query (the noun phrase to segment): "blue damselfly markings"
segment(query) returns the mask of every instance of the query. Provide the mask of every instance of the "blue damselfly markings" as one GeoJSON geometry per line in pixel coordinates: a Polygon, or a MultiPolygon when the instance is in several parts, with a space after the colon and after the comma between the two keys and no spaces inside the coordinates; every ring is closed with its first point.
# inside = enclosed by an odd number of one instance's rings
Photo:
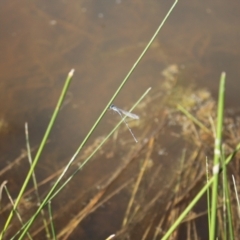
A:
{"type": "Polygon", "coordinates": [[[118,113],[123,120],[126,126],[133,137],[136,143],[137,142],[138,142],[134,135],[132,131],[129,127],[123,116],[124,115],[130,118],[135,119],[139,119],[139,116],[135,114],[129,112],[121,109],[112,104],[110,105],[110,109],[118,113]]]}

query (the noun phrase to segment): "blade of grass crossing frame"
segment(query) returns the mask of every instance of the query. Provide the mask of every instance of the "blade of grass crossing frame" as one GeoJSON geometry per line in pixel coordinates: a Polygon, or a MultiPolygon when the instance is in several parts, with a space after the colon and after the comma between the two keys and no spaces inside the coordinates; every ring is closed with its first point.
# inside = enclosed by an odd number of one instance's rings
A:
{"type": "Polygon", "coordinates": [[[235,178],[232,174],[233,185],[234,185],[235,194],[237,202],[238,216],[240,220],[240,203],[238,195],[238,193],[236,183],[235,178]]]}
{"type": "MultiPolygon", "coordinates": [[[[14,203],[14,202],[8,190],[6,185],[4,185],[4,188],[9,199],[13,207],[14,203]]],[[[24,223],[19,212],[18,213],[17,208],[15,212],[15,213],[18,219],[22,226],[24,225],[24,223]]],[[[27,232],[28,239],[33,240],[33,239],[30,234],[31,233],[27,232]]]]}
{"type": "Polygon", "coordinates": [[[56,237],[54,225],[53,220],[52,210],[51,205],[51,200],[50,202],[49,200],[48,205],[49,219],[51,227],[52,233],[52,239],[54,240],[58,239],[56,237]]]}
{"type": "Polygon", "coordinates": [[[214,155],[213,178],[214,178],[211,197],[211,210],[210,233],[210,240],[214,240],[216,239],[215,234],[216,236],[216,223],[217,219],[216,217],[217,211],[217,207],[218,187],[218,175],[220,167],[221,146],[222,142],[222,130],[223,124],[224,104],[225,84],[225,78],[226,74],[223,72],[221,75],[220,81],[219,92],[218,103],[217,124],[217,130],[214,149],[214,155]]]}
{"type": "MultiPolygon", "coordinates": [[[[76,157],[96,127],[97,126],[104,115],[113,101],[116,97],[136,67],[147,51],[158,34],[172,11],[177,3],[178,1],[179,0],[175,0],[173,4],[169,10],[165,17],[159,26],[147,45],[137,60],[132,67],[129,72],[124,79],[116,91],[113,95],[109,102],[92,127],[89,132],[80,145],[75,154],[74,158],[76,157]]],[[[23,232],[23,235],[21,235],[21,237],[24,236],[25,234],[25,229],[23,232]]],[[[29,228],[28,226],[27,229],[29,228]]]]}
{"type": "Polygon", "coordinates": [[[210,134],[211,134],[211,131],[198,120],[183,107],[179,104],[178,103],[177,107],[180,111],[184,113],[187,117],[197,125],[203,130],[207,133],[210,134]]]}
{"type": "Polygon", "coordinates": [[[224,149],[222,149],[223,155],[222,153],[221,163],[223,170],[223,175],[222,173],[223,179],[223,187],[225,199],[224,200],[225,208],[227,213],[225,217],[226,217],[225,222],[225,226],[226,230],[224,232],[226,236],[225,239],[235,240],[234,239],[234,234],[232,218],[231,203],[230,195],[229,191],[229,187],[227,169],[225,163],[224,165],[225,160],[225,156],[224,149]]]}
{"type": "MultiPolygon", "coordinates": [[[[29,136],[28,129],[28,123],[25,123],[25,131],[26,145],[28,158],[30,166],[31,168],[32,163],[32,159],[31,152],[29,136]]],[[[35,193],[37,201],[38,206],[40,205],[41,201],[38,189],[37,179],[36,178],[35,171],[33,170],[32,174],[33,186],[34,184],[35,193]]],[[[43,208],[41,212],[43,224],[46,232],[46,238],[49,239],[50,239],[50,232],[48,228],[47,219],[46,221],[44,209],[43,208]]]]}
{"type": "MultiPolygon", "coordinates": [[[[208,227],[210,230],[210,225],[211,217],[210,219],[211,214],[210,201],[210,191],[208,187],[207,192],[207,199],[208,215],[208,227]]],[[[208,159],[206,156],[206,172],[207,184],[209,181],[209,168],[208,159]]],[[[209,233],[209,240],[210,238],[210,231],[209,233]]]]}
{"type": "Polygon", "coordinates": [[[53,114],[51,118],[48,126],[40,145],[32,164],[25,180],[22,186],[15,202],[12,210],[9,215],[7,220],[1,233],[0,238],[1,239],[3,238],[4,234],[8,227],[11,222],[13,215],[27,186],[32,175],[33,171],[36,166],[40,156],[46,143],[46,142],[51,131],[57,116],[60,108],[63,102],[64,98],[73,76],[74,70],[72,69],[69,73],[67,77],[62,91],[59,99],[56,106],[53,114]]]}

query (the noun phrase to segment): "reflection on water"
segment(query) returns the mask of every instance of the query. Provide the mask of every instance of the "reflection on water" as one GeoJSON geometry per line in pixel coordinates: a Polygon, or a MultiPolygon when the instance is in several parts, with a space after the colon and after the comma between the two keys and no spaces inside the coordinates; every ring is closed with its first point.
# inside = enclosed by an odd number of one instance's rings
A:
{"type": "MultiPolygon", "coordinates": [[[[19,189],[19,182],[23,181],[28,168],[27,160],[22,155],[21,150],[25,149],[24,124],[27,120],[29,126],[31,146],[36,149],[42,137],[59,95],[65,78],[70,69],[75,68],[76,72],[72,85],[41,160],[37,172],[38,180],[42,181],[47,178],[52,181],[66,161],[75,150],[99,114],[150,38],[167,11],[171,3],[163,1],[70,1],[62,1],[53,2],[47,1],[1,1],[0,6],[0,50],[1,54],[0,63],[1,76],[0,87],[0,118],[1,168],[6,168],[9,163],[18,162],[7,172],[1,174],[2,181],[7,179],[10,190],[15,197],[19,189]]],[[[181,71],[178,81],[186,86],[194,82],[211,90],[216,95],[220,72],[224,70],[227,74],[227,106],[237,106],[239,99],[239,55],[238,40],[240,3],[225,4],[214,1],[180,1],[154,43],[116,100],[118,106],[128,106],[133,102],[150,86],[156,89],[165,78],[171,79],[169,72],[162,72],[170,65],[176,72],[181,71]]],[[[110,164],[102,165],[96,163],[94,169],[81,172],[81,182],[75,192],[91,188],[97,177],[101,178],[103,171],[107,177],[124,153],[114,145],[109,147],[108,156],[114,156],[110,164]]],[[[116,121],[108,112],[91,140],[92,146],[100,141],[96,136],[105,135],[116,121]]],[[[101,235],[102,239],[110,232],[119,228],[120,221],[113,222],[110,218],[105,227],[106,231],[101,235]]],[[[81,198],[81,196],[70,196],[77,211],[90,200],[81,198]]],[[[78,234],[84,239],[100,239],[79,228],[78,234]]],[[[69,201],[69,194],[53,205],[57,209],[69,201]]],[[[40,191],[43,196],[49,186],[43,185],[40,191]]],[[[59,231],[66,223],[60,221],[56,224],[59,231]]],[[[140,125],[137,134],[146,134],[140,125]]],[[[125,206],[119,206],[119,214],[125,210],[125,206]]],[[[115,209],[113,199],[110,208],[115,209]]],[[[4,198],[2,203],[7,204],[8,200],[4,198]]],[[[116,134],[117,141],[121,141],[116,134]]],[[[26,203],[24,209],[29,207],[26,203]]],[[[92,225],[88,218],[88,223],[92,225]]]]}

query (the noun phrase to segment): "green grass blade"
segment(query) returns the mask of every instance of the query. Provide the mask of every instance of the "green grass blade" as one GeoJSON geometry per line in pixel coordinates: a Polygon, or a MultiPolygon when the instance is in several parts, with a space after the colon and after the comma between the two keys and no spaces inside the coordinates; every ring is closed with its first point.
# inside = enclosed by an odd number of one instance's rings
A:
{"type": "MultiPolygon", "coordinates": [[[[6,185],[4,185],[4,188],[9,199],[13,207],[14,203],[14,202],[8,190],[6,185]]],[[[18,219],[22,226],[23,225],[24,225],[23,221],[18,211],[16,209],[15,213],[18,219]]],[[[33,239],[30,234],[31,233],[27,232],[28,239],[33,240],[33,239]]]]}
{"type": "MultiPolygon", "coordinates": [[[[229,228],[225,229],[229,231],[225,231],[224,231],[226,236],[225,240],[226,239],[234,240],[234,236],[233,225],[232,219],[231,202],[229,190],[229,185],[227,175],[227,169],[225,163],[224,165],[225,160],[224,158],[225,154],[224,154],[223,155],[222,161],[223,175],[223,186],[225,198],[225,202],[224,203],[226,207],[227,213],[227,219],[224,221],[227,221],[225,225],[229,228]],[[229,232],[229,239],[227,234],[229,232]]],[[[224,150],[223,152],[224,153],[224,150]]]]}
{"type": "MultiPolygon", "coordinates": [[[[28,131],[28,125],[29,124],[25,123],[25,131],[26,145],[28,158],[30,166],[31,168],[32,163],[32,159],[31,152],[29,136],[28,131]]],[[[35,191],[38,207],[41,203],[41,201],[38,189],[37,179],[36,178],[35,171],[33,170],[32,174],[32,178],[35,191]]],[[[49,239],[50,239],[50,230],[49,232],[47,221],[45,217],[44,209],[43,208],[41,212],[43,224],[46,232],[46,238],[49,239]]]]}
{"type": "Polygon", "coordinates": [[[240,220],[240,203],[238,195],[237,186],[236,185],[235,178],[232,174],[232,176],[234,187],[235,193],[237,202],[238,216],[240,220]]]}
{"type": "Polygon", "coordinates": [[[178,103],[177,107],[181,112],[185,114],[188,118],[198,126],[207,133],[210,134],[211,134],[211,131],[203,124],[198,120],[191,114],[182,106],[179,104],[178,103]]]}
{"type": "MultiPolygon", "coordinates": [[[[208,229],[210,230],[210,223],[211,217],[210,219],[211,214],[210,207],[210,192],[208,187],[207,192],[207,199],[208,215],[208,229]]],[[[209,182],[209,171],[208,164],[208,160],[206,157],[206,172],[207,182],[209,182]]],[[[209,240],[210,238],[210,231],[209,232],[209,240]]]]}
{"type": "Polygon", "coordinates": [[[52,239],[54,240],[58,239],[56,237],[54,225],[53,221],[52,210],[51,205],[51,201],[49,201],[48,204],[48,209],[50,221],[51,228],[52,234],[52,239]]]}
{"type": "Polygon", "coordinates": [[[214,240],[216,239],[215,234],[216,236],[216,221],[217,207],[218,187],[218,174],[220,167],[221,146],[222,140],[222,129],[223,123],[224,103],[225,83],[225,73],[222,73],[221,75],[219,91],[218,107],[217,120],[217,130],[214,149],[214,157],[213,176],[214,180],[213,183],[211,199],[211,213],[210,236],[210,240],[214,240]]]}
{"type": "Polygon", "coordinates": [[[59,99],[55,108],[54,112],[52,116],[49,124],[42,140],[38,150],[32,164],[25,180],[22,186],[15,202],[12,210],[9,215],[7,220],[1,233],[0,238],[1,240],[3,237],[4,233],[7,229],[8,228],[13,216],[13,214],[17,208],[17,207],[24,192],[28,184],[34,170],[45,145],[49,135],[51,131],[59,111],[60,107],[61,106],[68,88],[70,84],[74,71],[75,70],[71,70],[68,75],[59,99]]]}

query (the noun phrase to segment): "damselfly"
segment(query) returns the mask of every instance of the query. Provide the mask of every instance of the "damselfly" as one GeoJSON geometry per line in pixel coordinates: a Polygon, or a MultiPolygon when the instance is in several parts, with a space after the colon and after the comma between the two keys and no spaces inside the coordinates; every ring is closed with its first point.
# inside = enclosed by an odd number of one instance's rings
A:
{"type": "Polygon", "coordinates": [[[126,126],[130,132],[133,137],[136,143],[137,142],[138,142],[129,126],[128,125],[123,116],[124,115],[130,118],[135,119],[139,119],[139,116],[135,114],[129,112],[121,109],[112,104],[110,105],[110,109],[118,113],[123,120],[126,126]]]}

